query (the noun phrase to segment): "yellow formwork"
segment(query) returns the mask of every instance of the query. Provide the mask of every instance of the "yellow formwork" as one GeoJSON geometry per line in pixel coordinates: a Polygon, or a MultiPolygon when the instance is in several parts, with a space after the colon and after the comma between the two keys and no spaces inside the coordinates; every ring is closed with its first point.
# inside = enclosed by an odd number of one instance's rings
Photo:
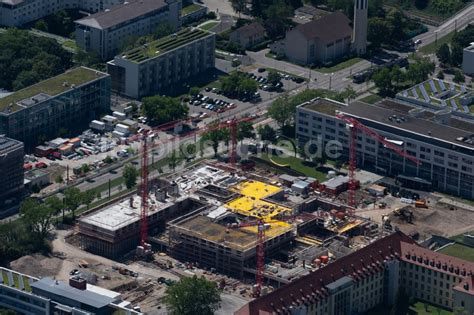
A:
{"type": "MultiPolygon", "coordinates": [[[[262,199],[273,194],[282,191],[279,187],[256,181],[244,181],[230,188],[232,190],[240,194],[242,196],[229,202],[225,206],[232,211],[247,217],[262,219],[265,224],[270,227],[265,232],[266,236],[269,237],[277,236],[291,229],[291,225],[285,222],[273,219],[275,216],[280,215],[287,216],[291,215],[292,211],[290,208],[285,207],[269,202],[261,200],[262,199]]],[[[245,227],[244,229],[257,234],[257,226],[253,227],[245,227]]]]}

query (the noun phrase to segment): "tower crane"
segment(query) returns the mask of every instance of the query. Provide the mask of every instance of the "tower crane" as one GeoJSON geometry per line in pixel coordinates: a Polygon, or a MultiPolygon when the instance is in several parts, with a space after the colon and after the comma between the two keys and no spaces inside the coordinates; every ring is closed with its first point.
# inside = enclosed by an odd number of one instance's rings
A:
{"type": "Polygon", "coordinates": [[[357,133],[359,131],[364,133],[393,151],[399,155],[411,161],[417,165],[421,163],[417,158],[412,156],[395,145],[373,130],[364,125],[356,119],[342,114],[337,114],[336,117],[345,122],[350,132],[349,159],[349,197],[348,195],[349,215],[353,218],[356,206],[356,197],[355,195],[357,187],[357,182],[355,178],[355,173],[357,161],[357,133]]]}
{"type": "Polygon", "coordinates": [[[238,119],[234,118],[200,130],[194,130],[183,135],[170,138],[163,142],[149,144],[147,139],[150,133],[157,131],[162,131],[174,128],[179,125],[188,122],[188,120],[178,120],[163,124],[144,133],[142,138],[141,157],[141,181],[140,190],[141,202],[140,225],[140,251],[136,250],[140,256],[152,254],[150,246],[147,242],[148,238],[148,157],[149,149],[154,148],[163,143],[175,140],[177,138],[181,139],[203,133],[218,129],[229,128],[231,137],[230,154],[229,161],[234,168],[237,158],[237,142],[238,125],[243,122],[251,121],[255,118],[249,117],[238,119]]]}

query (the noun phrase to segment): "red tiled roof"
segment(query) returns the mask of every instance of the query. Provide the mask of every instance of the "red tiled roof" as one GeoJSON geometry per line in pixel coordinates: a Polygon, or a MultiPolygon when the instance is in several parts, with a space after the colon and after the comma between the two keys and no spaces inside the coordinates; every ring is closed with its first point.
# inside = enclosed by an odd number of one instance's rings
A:
{"type": "Polygon", "coordinates": [[[474,275],[471,275],[471,276],[464,278],[463,281],[453,288],[454,290],[469,294],[474,296],[474,275]]]}
{"type": "Polygon", "coordinates": [[[437,252],[412,244],[402,242],[401,247],[401,260],[420,266],[455,276],[462,277],[474,274],[474,263],[470,262],[451,256],[437,252]]]}
{"type": "Polygon", "coordinates": [[[262,297],[255,299],[235,313],[238,314],[261,315],[267,312],[270,314],[287,307],[310,300],[325,298],[328,294],[325,286],[345,276],[350,276],[356,280],[360,279],[383,270],[383,261],[399,258],[401,251],[401,243],[414,244],[413,240],[401,232],[395,232],[395,233],[377,241],[361,249],[339,259],[327,266],[298,279],[262,297]]]}

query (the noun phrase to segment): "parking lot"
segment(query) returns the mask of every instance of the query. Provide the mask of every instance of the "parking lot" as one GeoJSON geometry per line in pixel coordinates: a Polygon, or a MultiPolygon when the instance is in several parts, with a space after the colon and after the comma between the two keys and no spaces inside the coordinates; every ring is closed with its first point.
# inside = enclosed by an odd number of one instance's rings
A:
{"type": "Polygon", "coordinates": [[[298,78],[284,73],[280,73],[282,79],[280,85],[273,87],[267,81],[268,71],[261,68],[247,72],[249,77],[255,80],[259,84],[259,88],[255,95],[239,99],[232,99],[223,95],[221,91],[217,88],[205,88],[197,95],[187,100],[190,115],[204,119],[209,117],[214,118],[219,118],[225,114],[230,117],[239,113],[252,107],[259,106],[277,97],[283,93],[300,87],[305,83],[304,79],[298,78]]]}

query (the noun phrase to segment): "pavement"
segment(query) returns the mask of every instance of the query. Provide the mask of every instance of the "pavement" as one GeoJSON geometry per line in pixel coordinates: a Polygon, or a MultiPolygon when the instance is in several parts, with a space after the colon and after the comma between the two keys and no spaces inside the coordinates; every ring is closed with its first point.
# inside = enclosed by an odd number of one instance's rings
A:
{"type": "Polygon", "coordinates": [[[445,21],[442,25],[437,28],[429,28],[429,31],[414,38],[414,40],[420,39],[422,42],[420,46],[422,47],[434,42],[442,37],[455,30],[459,30],[464,28],[468,25],[474,21],[474,3],[469,4],[466,8],[452,17],[445,21]]]}
{"type": "MultiPolygon", "coordinates": [[[[204,5],[209,9],[207,10],[215,12],[218,14],[223,14],[232,16],[237,17],[239,17],[239,13],[238,15],[233,9],[229,0],[203,0],[197,2],[204,5]]],[[[248,16],[241,14],[240,13],[240,17],[244,18],[248,18],[248,16]]]]}

